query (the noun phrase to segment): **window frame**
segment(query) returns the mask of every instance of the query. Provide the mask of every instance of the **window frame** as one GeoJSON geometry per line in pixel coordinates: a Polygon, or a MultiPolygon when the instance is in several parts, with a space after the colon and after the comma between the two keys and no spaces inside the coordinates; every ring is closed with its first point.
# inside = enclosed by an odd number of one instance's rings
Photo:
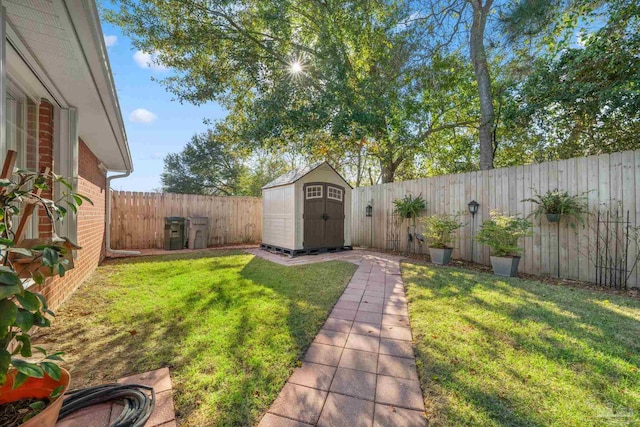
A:
{"type": "Polygon", "coordinates": [[[344,189],[341,188],[337,186],[329,184],[328,186],[327,184],[327,199],[336,201],[341,202],[345,201],[344,200],[344,189]],[[334,190],[335,193],[339,195],[339,197],[336,197],[332,196],[332,191],[330,190],[334,190]]]}
{"type": "Polygon", "coordinates": [[[312,185],[307,185],[305,188],[305,199],[308,200],[316,199],[320,199],[324,198],[324,186],[321,184],[310,184],[312,185]],[[310,197],[310,189],[313,194],[310,197]],[[315,191],[318,190],[319,188],[319,191],[315,191]]]}

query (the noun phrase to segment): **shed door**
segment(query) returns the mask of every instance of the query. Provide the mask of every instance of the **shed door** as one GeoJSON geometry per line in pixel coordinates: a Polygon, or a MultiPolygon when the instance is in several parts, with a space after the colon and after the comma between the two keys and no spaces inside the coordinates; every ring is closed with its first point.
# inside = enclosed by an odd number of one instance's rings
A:
{"type": "Polygon", "coordinates": [[[344,190],[342,187],[330,184],[318,183],[313,183],[304,185],[304,234],[303,238],[304,242],[304,248],[309,249],[335,247],[340,247],[344,245],[344,222],[345,218],[344,209],[344,190]]]}

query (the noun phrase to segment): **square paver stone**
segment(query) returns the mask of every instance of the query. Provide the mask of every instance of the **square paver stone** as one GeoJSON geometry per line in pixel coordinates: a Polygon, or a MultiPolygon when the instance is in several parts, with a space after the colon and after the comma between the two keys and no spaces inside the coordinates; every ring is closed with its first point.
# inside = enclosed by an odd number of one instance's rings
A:
{"type": "Polygon", "coordinates": [[[361,311],[377,313],[382,313],[383,305],[381,304],[377,304],[366,302],[361,302],[359,305],[358,310],[361,311]]]}
{"type": "Polygon", "coordinates": [[[331,366],[304,362],[301,367],[294,370],[288,381],[292,383],[322,390],[328,391],[335,372],[336,368],[331,366]]]}
{"type": "Polygon", "coordinates": [[[352,310],[348,310],[336,308],[334,308],[330,314],[330,317],[342,319],[347,320],[354,320],[354,319],[356,315],[356,311],[352,310]]]}
{"type": "Polygon", "coordinates": [[[412,339],[411,329],[406,327],[391,326],[387,325],[383,325],[381,328],[381,337],[407,341],[411,341],[412,339]]]}
{"type": "Polygon", "coordinates": [[[387,355],[379,355],[377,373],[383,375],[409,379],[418,380],[418,376],[415,362],[413,358],[406,358],[387,355]]]}
{"type": "Polygon", "coordinates": [[[362,295],[347,294],[343,294],[338,300],[338,302],[358,302],[362,299],[362,295]]]}
{"type": "Polygon", "coordinates": [[[331,393],[329,393],[318,423],[318,427],[335,427],[339,426],[360,427],[370,427],[373,421],[374,409],[374,402],[363,400],[357,398],[331,393]]]}
{"type": "Polygon", "coordinates": [[[390,355],[394,356],[410,358],[414,358],[414,355],[412,343],[408,341],[397,340],[385,338],[381,338],[379,350],[380,354],[390,355]]]}
{"type": "Polygon", "coordinates": [[[323,327],[323,329],[336,331],[341,332],[349,332],[352,325],[352,321],[341,319],[332,318],[328,318],[323,327]]]}
{"type": "Polygon", "coordinates": [[[339,362],[342,352],[342,348],[323,344],[312,343],[306,353],[305,357],[305,361],[309,362],[322,364],[332,366],[337,366],[339,362]]]}
{"type": "Polygon", "coordinates": [[[372,297],[368,298],[362,298],[361,303],[378,304],[383,305],[385,302],[384,298],[375,297],[372,297]]]}
{"type": "Polygon", "coordinates": [[[360,304],[358,301],[338,301],[335,306],[334,308],[342,309],[347,310],[358,310],[358,308],[360,304]]]}
{"type": "Polygon", "coordinates": [[[309,427],[311,424],[304,423],[286,418],[282,417],[272,414],[267,413],[262,419],[258,426],[259,427],[309,427]]]}
{"type": "Polygon", "coordinates": [[[376,394],[376,403],[388,404],[415,410],[424,411],[424,403],[419,381],[392,377],[388,376],[379,375],[377,379],[376,394]]]}
{"type": "Polygon", "coordinates": [[[342,354],[339,364],[339,368],[345,368],[369,372],[376,373],[377,369],[377,364],[378,354],[374,353],[349,349],[345,349],[342,354]]]}
{"type": "Polygon", "coordinates": [[[354,334],[350,334],[347,340],[345,347],[351,349],[372,352],[377,353],[379,348],[379,337],[374,337],[354,334]]]}
{"type": "Polygon", "coordinates": [[[373,401],[375,396],[376,386],[376,375],[372,373],[344,368],[337,368],[333,381],[329,391],[359,398],[373,401]]]}
{"type": "Polygon", "coordinates": [[[290,383],[286,383],[278,397],[267,412],[311,424],[315,424],[318,419],[327,395],[327,392],[290,383]]]}
{"type": "Polygon", "coordinates": [[[426,427],[428,424],[423,412],[401,408],[389,405],[376,404],[375,406],[374,427],[426,427]]]}
{"type": "Polygon", "coordinates": [[[340,347],[344,347],[348,336],[348,334],[343,332],[334,331],[322,329],[316,336],[313,343],[325,344],[340,347]]]}
{"type": "Polygon", "coordinates": [[[363,294],[363,296],[364,298],[373,297],[383,298],[385,296],[385,292],[383,291],[366,290],[363,294]]]}
{"type": "Polygon", "coordinates": [[[383,314],[382,325],[396,326],[403,327],[409,327],[409,320],[408,316],[404,316],[387,314],[383,314]]]}
{"type": "Polygon", "coordinates": [[[354,318],[355,321],[362,322],[381,324],[382,318],[382,313],[380,313],[368,312],[359,310],[356,314],[354,318]]]}
{"type": "Polygon", "coordinates": [[[360,322],[354,322],[349,333],[353,334],[369,336],[376,337],[380,337],[380,325],[370,323],[360,322]]]}

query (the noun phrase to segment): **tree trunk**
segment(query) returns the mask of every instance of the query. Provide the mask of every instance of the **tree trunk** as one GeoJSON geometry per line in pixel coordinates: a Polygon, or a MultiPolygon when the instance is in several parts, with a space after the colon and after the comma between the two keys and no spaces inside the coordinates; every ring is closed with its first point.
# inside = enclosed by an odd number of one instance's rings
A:
{"type": "Polygon", "coordinates": [[[494,112],[491,88],[491,80],[484,43],[484,36],[486,24],[486,20],[491,8],[492,0],[487,0],[483,7],[482,0],[471,0],[473,11],[473,20],[470,35],[470,55],[478,88],[480,102],[481,120],[479,131],[480,157],[480,170],[493,169],[493,151],[492,134],[494,123],[494,112]]]}
{"type": "Polygon", "coordinates": [[[398,169],[404,158],[401,154],[397,159],[389,158],[380,159],[381,177],[382,183],[389,183],[394,182],[395,178],[395,174],[398,169]]]}
{"type": "Polygon", "coordinates": [[[381,183],[389,183],[394,182],[395,174],[395,168],[392,163],[388,163],[382,160],[380,161],[381,173],[381,183]]]}

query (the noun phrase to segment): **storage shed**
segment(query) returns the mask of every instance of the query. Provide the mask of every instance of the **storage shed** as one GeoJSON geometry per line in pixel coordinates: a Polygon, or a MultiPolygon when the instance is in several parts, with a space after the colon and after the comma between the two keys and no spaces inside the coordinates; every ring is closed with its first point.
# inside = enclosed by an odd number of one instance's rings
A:
{"type": "Polygon", "coordinates": [[[262,248],[294,256],[300,254],[310,254],[351,249],[350,223],[351,219],[351,187],[341,175],[327,162],[320,162],[313,165],[286,173],[262,188],[263,208],[262,248]]]}

